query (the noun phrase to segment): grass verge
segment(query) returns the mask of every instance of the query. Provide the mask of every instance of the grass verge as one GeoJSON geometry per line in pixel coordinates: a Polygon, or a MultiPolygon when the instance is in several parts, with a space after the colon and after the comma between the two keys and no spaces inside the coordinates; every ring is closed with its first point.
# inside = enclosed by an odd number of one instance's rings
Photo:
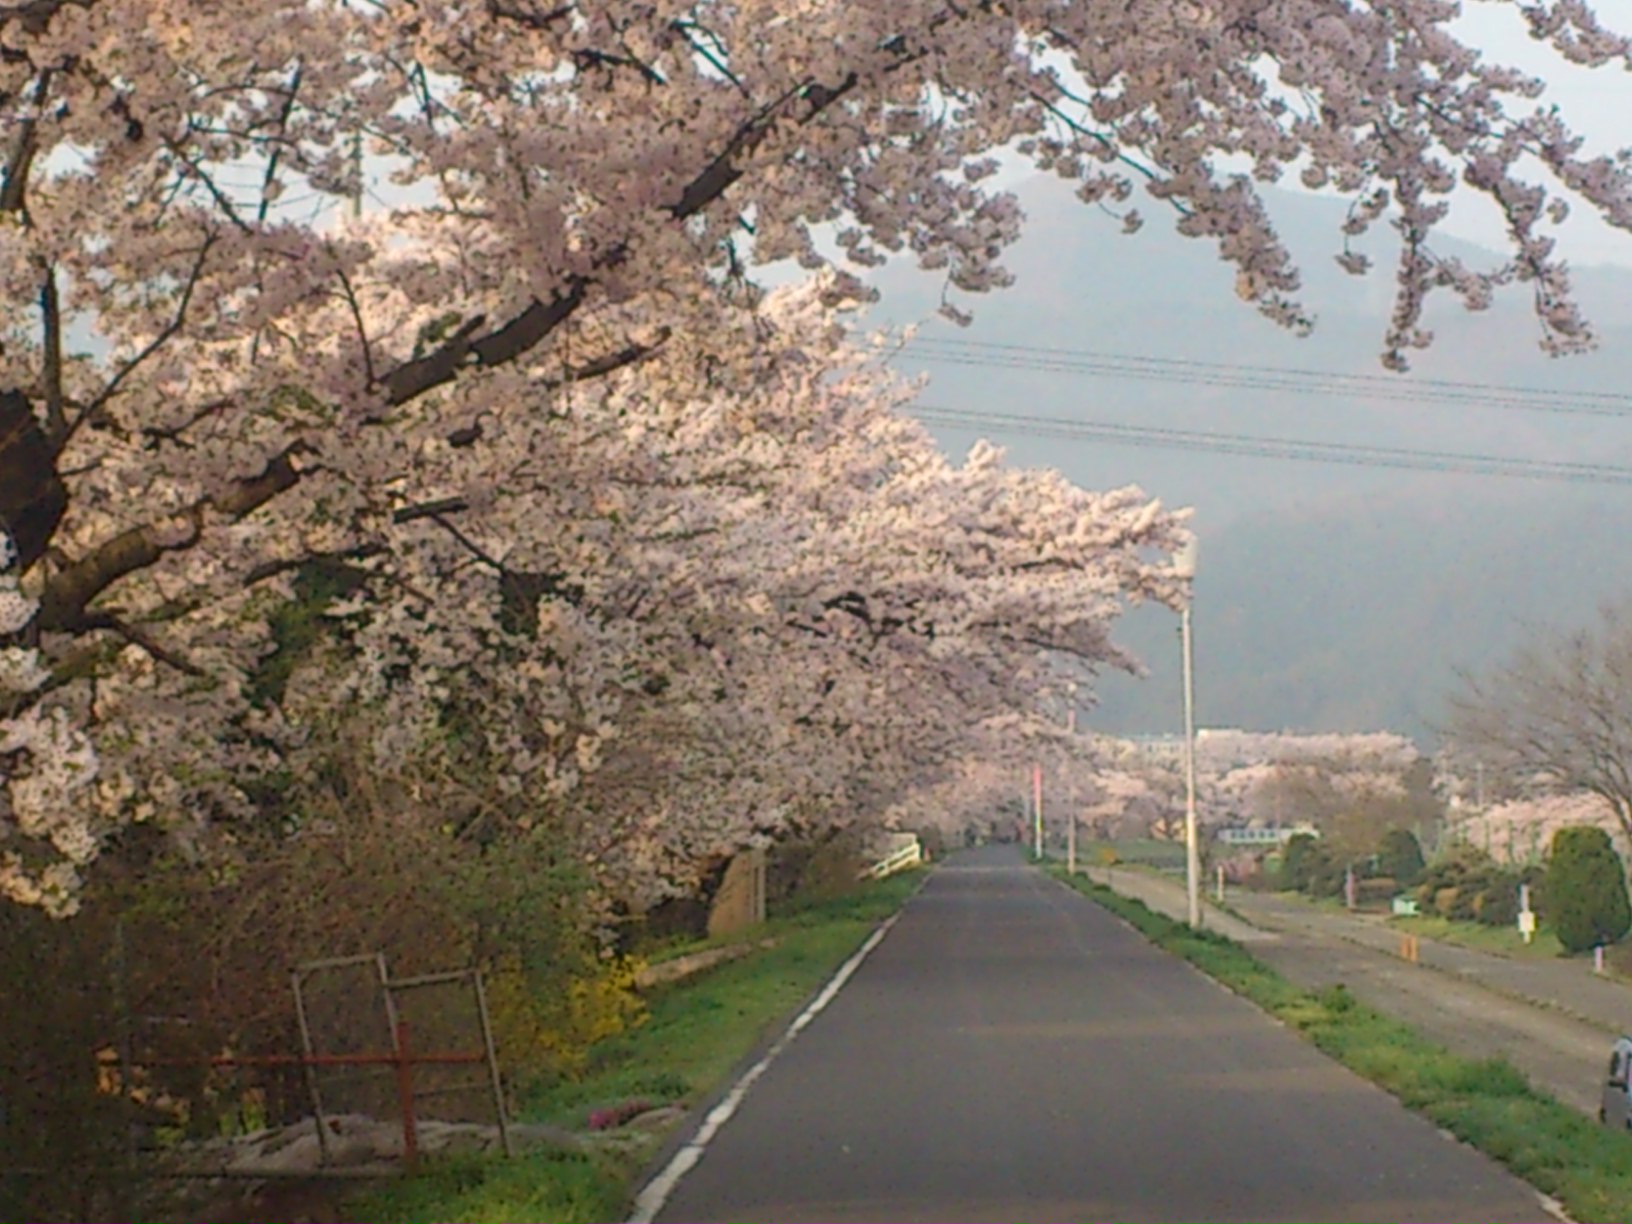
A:
{"type": "MultiPolygon", "coordinates": [[[[639,1028],[596,1046],[584,1076],[538,1086],[526,1095],[518,1122],[548,1122],[582,1132],[590,1111],[631,1101],[693,1106],[718,1091],[732,1071],[793,1013],[922,882],[922,868],[870,883],[845,896],[793,907],[753,932],[755,938],[777,937],[776,945],[655,991],[648,996],[649,1018],[639,1028]]],[[[513,1159],[457,1158],[428,1162],[421,1174],[379,1187],[346,1203],[346,1218],[380,1224],[451,1220],[478,1222],[548,1221],[552,1224],[590,1224],[626,1218],[635,1179],[663,1138],[660,1134],[634,1137],[588,1154],[536,1150],[513,1159]]]]}
{"type": "Polygon", "coordinates": [[[1193,930],[1085,878],[1067,879],[1061,869],[1049,868],[1051,873],[1130,923],[1156,945],[1183,958],[1292,1027],[1328,1055],[1382,1087],[1411,1108],[1506,1166],[1511,1172],[1558,1200],[1575,1220],[1632,1220],[1632,1145],[1627,1136],[1606,1129],[1530,1085],[1523,1075],[1503,1059],[1473,1060],[1457,1056],[1405,1024],[1361,1004],[1342,985],[1316,993],[1297,988],[1236,943],[1210,932],[1193,930]]]}
{"type": "Polygon", "coordinates": [[[1546,925],[1539,929],[1530,943],[1526,944],[1516,926],[1491,926],[1473,922],[1450,920],[1434,914],[1391,918],[1390,925],[1398,929],[1438,941],[1507,957],[1533,959],[1557,959],[1565,954],[1555,935],[1546,925]]]}

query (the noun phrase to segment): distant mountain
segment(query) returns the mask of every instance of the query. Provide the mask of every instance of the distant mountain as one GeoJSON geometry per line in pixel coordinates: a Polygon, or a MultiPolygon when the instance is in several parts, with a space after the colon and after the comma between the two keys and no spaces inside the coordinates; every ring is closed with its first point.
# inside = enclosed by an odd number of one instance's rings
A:
{"type": "MultiPolygon", "coordinates": [[[[1456,666],[1487,667],[1521,640],[1525,624],[1581,624],[1605,597],[1632,595],[1632,489],[1237,456],[1015,435],[995,427],[979,431],[1008,446],[1015,463],[1053,467],[1090,488],[1136,483],[1169,504],[1194,506],[1201,543],[1196,616],[1199,719],[1206,725],[1308,730],[1394,729],[1422,736],[1437,716],[1456,666]]],[[[1392,255],[1383,232],[1368,244],[1379,266],[1366,278],[1352,278],[1334,265],[1342,205],[1305,195],[1272,192],[1271,206],[1288,246],[1301,258],[1317,332],[1305,340],[1282,332],[1233,297],[1233,274],[1204,242],[1181,239],[1155,215],[1132,237],[1049,182],[1033,179],[1020,188],[1030,224],[1010,263],[1019,278],[1014,288],[973,301],[977,321],[967,330],[930,322],[923,334],[961,341],[1373,376],[1392,298],[1392,255]]],[[[1409,449],[1632,465],[1632,418],[1517,410],[1504,404],[1444,405],[1328,390],[1296,393],[916,360],[910,346],[898,364],[932,377],[922,402],[966,409],[1409,449]]],[[[1597,352],[1561,361],[1543,356],[1522,286],[1506,292],[1481,316],[1442,300],[1429,318],[1439,341],[1388,387],[1406,394],[1434,379],[1623,395],[1632,414],[1632,270],[1608,265],[1581,270],[1576,283],[1601,338],[1597,352]]],[[[1146,683],[1107,677],[1094,723],[1115,733],[1172,729],[1179,718],[1175,617],[1159,609],[1131,617],[1122,636],[1154,669],[1146,683]]],[[[902,322],[932,317],[942,286],[917,272],[885,268],[880,319],[902,322]]],[[[1446,239],[1437,248],[1488,268],[1501,256],[1446,239]]],[[[936,426],[937,437],[956,454],[977,434],[936,426]]],[[[965,358],[984,363],[992,350],[964,349],[965,358]]]]}
{"type": "MultiPolygon", "coordinates": [[[[1509,654],[1533,628],[1583,624],[1594,617],[1600,601],[1632,597],[1632,490],[1596,493],[1571,491],[1473,497],[1437,511],[1425,511],[1422,498],[1382,504],[1336,504],[1313,513],[1244,518],[1216,533],[1198,571],[1194,617],[1198,720],[1204,725],[1321,731],[1386,728],[1429,740],[1460,668],[1478,670],[1509,654]]],[[[1145,659],[1153,674],[1144,682],[1108,675],[1091,724],[1115,733],[1177,728],[1181,713],[1176,617],[1164,609],[1143,609],[1128,619],[1120,638],[1145,659]]]]}

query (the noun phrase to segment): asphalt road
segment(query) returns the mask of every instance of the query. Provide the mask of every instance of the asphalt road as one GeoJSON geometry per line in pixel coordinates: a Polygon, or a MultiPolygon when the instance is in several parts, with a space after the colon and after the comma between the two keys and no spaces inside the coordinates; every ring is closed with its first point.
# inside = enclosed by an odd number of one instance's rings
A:
{"type": "Polygon", "coordinates": [[[1534,1221],[1545,1217],[1534,1191],[1331,1061],[1253,1007],[1152,946],[1094,905],[1025,865],[1016,850],[999,846],[956,856],[941,866],[853,978],[754,1084],[656,1215],[662,1221],[1311,1221],[1534,1221]]]}

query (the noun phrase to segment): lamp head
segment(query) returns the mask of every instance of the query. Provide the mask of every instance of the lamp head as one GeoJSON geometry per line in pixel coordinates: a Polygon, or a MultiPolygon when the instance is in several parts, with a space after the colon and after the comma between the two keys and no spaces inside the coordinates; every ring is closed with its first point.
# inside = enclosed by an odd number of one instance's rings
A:
{"type": "Polygon", "coordinates": [[[1197,547],[1195,535],[1190,535],[1185,542],[1174,554],[1173,571],[1177,577],[1187,580],[1193,579],[1196,573],[1197,555],[1197,547]]]}

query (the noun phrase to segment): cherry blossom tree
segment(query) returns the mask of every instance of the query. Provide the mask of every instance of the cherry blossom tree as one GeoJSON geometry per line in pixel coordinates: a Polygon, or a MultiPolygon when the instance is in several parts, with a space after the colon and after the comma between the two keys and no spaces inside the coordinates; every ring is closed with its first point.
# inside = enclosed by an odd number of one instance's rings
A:
{"type": "Polygon", "coordinates": [[[1632,838],[1632,731],[1625,719],[1632,693],[1632,620],[1625,605],[1605,604],[1595,623],[1575,630],[1543,632],[1485,675],[1467,677],[1451,698],[1446,736],[1463,775],[1477,770],[1479,789],[1501,799],[1533,799],[1591,793],[1613,812],[1621,837],[1632,838]]]}
{"type": "MultiPolygon", "coordinates": [[[[539,782],[558,799],[602,763],[677,644],[708,655],[716,575],[787,576],[754,612],[778,632],[820,637],[854,664],[821,695],[838,726],[899,696],[854,674],[881,644],[981,710],[1002,695],[997,666],[1022,648],[1075,651],[1114,663],[1103,615],[1073,616],[1066,604],[1151,585],[1133,538],[1166,530],[1136,496],[1071,493],[1057,479],[1000,474],[987,452],[944,474],[925,449],[903,457],[875,500],[823,520],[820,503],[845,487],[778,487],[801,511],[744,525],[764,463],[838,464],[756,439],[755,397],[767,316],[751,267],[784,261],[865,269],[900,251],[947,275],[949,295],[1001,287],[1020,212],[992,182],[1003,154],[1032,160],[1137,227],[1136,187],[1238,267],[1238,294],[1280,323],[1303,328],[1295,273],[1253,185],[1291,171],[1354,202],[1344,241],[1387,217],[1399,233],[1398,306],[1383,347],[1390,365],[1428,341],[1422,303],[1442,287],[1476,308],[1508,280],[1533,291],[1543,344],[1563,352],[1591,343],[1549,233],[1573,197],[1624,228],[1632,219],[1622,162],[1588,156],[1527,77],[1484,61],[1446,31],[1455,9],[1436,0],[971,4],[538,3],[533,0],[271,0],[245,8],[137,0],[29,0],[0,7],[0,273],[12,310],[0,324],[0,525],[10,542],[0,719],[0,878],[14,899],[60,898],[107,829],[158,816],[204,840],[225,821],[253,819],[257,779],[295,770],[317,710],[390,708],[376,736],[388,762],[460,703],[517,793],[539,782]],[[273,703],[249,690],[277,638],[268,622],[314,563],[357,568],[359,591],[335,610],[347,644],[273,703]],[[1478,272],[1433,251],[1446,196],[1464,188],[1488,196],[1511,226],[1513,262],[1478,272]],[[955,591],[893,573],[872,552],[886,533],[927,550],[937,521],[951,536],[955,591]],[[668,439],[731,435],[753,464],[689,479],[668,439]],[[655,577],[640,591],[597,562],[611,539],[628,540],[655,577]],[[740,544],[758,522],[774,537],[727,554],[692,546],[706,531],[740,544]],[[683,590],[695,623],[637,613],[683,590]],[[1054,513],[1073,521],[1054,554],[1035,532],[1054,513]],[[944,667],[947,624],[963,633],[958,667],[944,667]],[[854,570],[836,587],[828,547],[854,570]],[[1084,579],[1065,572],[1086,551],[1096,558],[1084,579]],[[589,447],[602,433],[643,447],[589,447]]],[[[1577,0],[1540,0],[1517,11],[1538,37],[1578,64],[1626,63],[1629,49],[1577,0]]],[[[849,764],[906,748],[901,729],[855,748],[849,764]]],[[[800,394],[818,405],[833,363],[811,361],[800,394]]],[[[869,417],[873,445],[901,440],[869,417]]]]}
{"type": "Polygon", "coordinates": [[[1613,807],[1601,796],[1586,790],[1569,793],[1544,794],[1529,798],[1515,798],[1498,802],[1457,822],[1452,831],[1455,838],[1485,850],[1502,862],[1539,861],[1551,846],[1554,833],[1563,828],[1585,826],[1602,828],[1613,837],[1618,850],[1625,851],[1628,842],[1613,807]]]}
{"type": "Polygon", "coordinates": [[[911,391],[841,344],[819,283],[784,292],[766,304],[750,387],[683,385],[694,368],[677,346],[605,381],[564,420],[519,413],[507,444],[534,462],[507,479],[505,497],[413,518],[389,549],[352,562],[360,590],[329,607],[339,642],[304,659],[291,675],[278,710],[284,761],[324,770],[321,736],[314,756],[297,739],[351,720],[373,727],[374,770],[411,758],[452,787],[444,803],[475,836],[537,815],[541,799],[566,823],[605,887],[633,905],[691,887],[721,857],[779,833],[873,820],[964,755],[983,721],[1015,705],[1054,657],[1077,658],[1079,669],[1130,663],[1109,642],[1110,623],[1127,600],[1177,597],[1178,586],[1164,558],[1182,537],[1182,520],[1130,489],[1091,495],[1046,472],[1015,472],[988,446],[953,465],[899,408],[911,391]],[[501,772],[516,802],[476,811],[491,771],[501,772]],[[458,707],[460,762],[426,760],[445,753],[450,702],[458,707]],[[532,582],[525,604],[506,599],[524,579],[532,582]],[[457,778],[483,779],[460,798],[457,778]]]}

